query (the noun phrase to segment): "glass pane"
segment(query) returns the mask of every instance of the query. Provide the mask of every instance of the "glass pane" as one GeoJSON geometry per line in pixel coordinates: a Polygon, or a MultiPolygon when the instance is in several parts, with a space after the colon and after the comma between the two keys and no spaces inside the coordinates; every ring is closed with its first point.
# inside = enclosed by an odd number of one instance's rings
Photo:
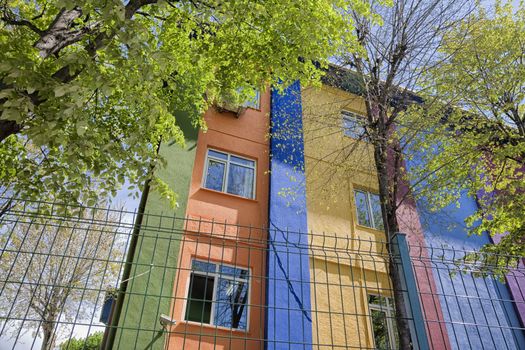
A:
{"type": "Polygon", "coordinates": [[[355,139],[363,138],[365,134],[365,130],[361,118],[357,116],[352,113],[342,111],[343,119],[343,127],[344,135],[351,137],[355,139]]]}
{"type": "Polygon", "coordinates": [[[254,167],[255,162],[250,160],[238,157],[232,155],[230,159],[233,162],[248,166],[253,167],[254,167]]]}
{"type": "Polygon", "coordinates": [[[382,296],[373,295],[369,295],[369,304],[373,304],[378,305],[385,306],[385,309],[388,305],[387,304],[387,298],[382,296]]]}
{"type": "Polygon", "coordinates": [[[371,222],[369,214],[368,204],[367,201],[367,197],[365,193],[360,191],[355,191],[355,198],[357,213],[357,221],[359,225],[368,226],[366,227],[371,227],[371,222]]]}
{"type": "Polygon", "coordinates": [[[192,273],[191,276],[185,319],[189,321],[200,322],[210,324],[211,311],[213,296],[214,277],[209,277],[197,275],[192,273]]]}
{"type": "Polygon", "coordinates": [[[370,194],[370,198],[372,210],[372,214],[374,223],[376,229],[380,230],[384,230],[384,226],[383,221],[381,210],[380,199],[379,195],[375,194],[370,194]]]}
{"type": "Polygon", "coordinates": [[[371,312],[373,333],[375,346],[376,349],[385,350],[390,348],[389,343],[388,331],[387,324],[386,316],[385,312],[377,310],[372,309],[371,312]]]}
{"type": "Polygon", "coordinates": [[[394,344],[391,345],[393,345],[395,349],[399,349],[399,337],[395,318],[395,314],[393,314],[389,317],[391,318],[388,320],[390,322],[390,326],[392,330],[394,337],[394,344]]]}
{"type": "Polygon", "coordinates": [[[212,263],[197,260],[193,260],[192,263],[192,270],[195,271],[213,273],[215,273],[216,269],[216,265],[212,263]]]}
{"type": "Polygon", "coordinates": [[[217,288],[214,325],[237,329],[246,329],[247,323],[247,310],[248,284],[247,282],[235,281],[219,278],[217,288]]]}
{"type": "Polygon", "coordinates": [[[246,100],[241,104],[242,106],[257,109],[259,109],[260,93],[258,89],[255,89],[251,91],[243,91],[242,89],[237,89],[240,94],[245,93],[243,94],[248,95],[246,100]]]}
{"type": "Polygon", "coordinates": [[[254,169],[244,167],[233,164],[230,164],[228,180],[228,185],[227,192],[233,194],[249,198],[253,198],[253,189],[254,173],[254,169]]]}
{"type": "Polygon", "coordinates": [[[229,266],[223,265],[222,264],[219,268],[219,272],[221,277],[224,276],[230,276],[234,278],[238,278],[247,279],[248,277],[248,272],[247,270],[229,266]]]}
{"type": "Polygon", "coordinates": [[[224,153],[218,152],[210,149],[209,151],[208,149],[208,155],[212,157],[221,159],[226,160],[228,159],[228,155],[224,153]]]}
{"type": "Polygon", "coordinates": [[[208,162],[208,167],[206,176],[205,187],[211,189],[219,191],[223,191],[223,183],[225,168],[225,164],[220,162],[209,159],[208,162]]]}
{"type": "Polygon", "coordinates": [[[357,121],[353,118],[344,117],[343,120],[343,127],[344,135],[354,138],[358,138],[358,136],[355,131],[357,126],[357,121]]]}

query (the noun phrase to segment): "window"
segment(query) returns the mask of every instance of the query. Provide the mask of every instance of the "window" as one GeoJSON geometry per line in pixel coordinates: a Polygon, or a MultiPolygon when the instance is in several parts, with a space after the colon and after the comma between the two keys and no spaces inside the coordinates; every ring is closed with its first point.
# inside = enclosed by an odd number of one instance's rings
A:
{"type": "Polygon", "coordinates": [[[185,320],[235,329],[247,330],[248,296],[248,270],[236,267],[196,260],[192,260],[192,264],[185,316],[185,320]]]}
{"type": "Polygon", "coordinates": [[[356,139],[366,140],[366,131],[364,125],[364,118],[354,113],[346,111],[342,111],[343,129],[344,135],[356,139]]]}
{"type": "Polygon", "coordinates": [[[233,155],[209,149],[207,155],[204,183],[204,187],[210,189],[253,199],[255,196],[255,161],[243,158],[233,155]]]}
{"type": "Polygon", "coordinates": [[[357,215],[357,223],[360,225],[372,228],[379,230],[384,230],[384,226],[382,216],[380,201],[379,195],[364,191],[360,190],[355,190],[355,199],[357,215]]]}
{"type": "Polygon", "coordinates": [[[238,117],[243,113],[246,108],[260,109],[260,92],[258,89],[244,88],[239,88],[232,90],[227,90],[223,91],[217,106],[221,110],[230,111],[236,113],[238,117]]]}
{"type": "Polygon", "coordinates": [[[397,349],[398,339],[394,316],[394,307],[391,298],[373,295],[369,295],[368,299],[375,349],[382,350],[393,349],[397,349]]]}
{"type": "MultiPolygon", "coordinates": [[[[255,109],[260,109],[260,92],[257,88],[252,90],[254,91],[250,92],[249,96],[245,101],[241,103],[241,106],[244,107],[255,109]]],[[[238,92],[240,93],[243,91],[240,89],[238,89],[238,92]]]]}

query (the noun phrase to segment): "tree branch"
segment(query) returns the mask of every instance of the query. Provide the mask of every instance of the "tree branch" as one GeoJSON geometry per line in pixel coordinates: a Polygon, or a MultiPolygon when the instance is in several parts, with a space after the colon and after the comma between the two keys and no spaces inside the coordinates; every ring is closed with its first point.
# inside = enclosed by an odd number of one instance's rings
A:
{"type": "Polygon", "coordinates": [[[131,19],[136,12],[142,7],[151,4],[157,3],[157,0],[131,0],[125,7],[125,18],[127,19],[131,19]]]}
{"type": "Polygon", "coordinates": [[[0,119],[0,142],[1,142],[9,136],[16,133],[20,132],[23,126],[19,124],[12,120],[6,120],[0,119]]]}
{"type": "MultiPolygon", "coordinates": [[[[35,47],[40,50],[40,56],[46,58],[53,54],[58,53],[61,49],[70,44],[79,40],[78,38],[72,42],[71,35],[75,33],[70,31],[74,21],[82,15],[82,9],[77,6],[70,10],[62,9],[56,16],[54,20],[48,28],[43,31],[39,40],[35,43],[35,47]]],[[[77,36],[78,35],[73,35],[73,37],[77,36]]]]}
{"type": "MultiPolygon", "coordinates": [[[[80,29],[71,31],[74,25],[74,21],[82,16],[82,9],[78,6],[70,10],[63,9],[58,13],[53,21],[46,30],[41,30],[27,20],[18,21],[7,17],[5,13],[2,20],[8,23],[27,26],[37,33],[41,36],[34,46],[40,50],[40,54],[44,59],[52,55],[56,55],[64,48],[82,40],[88,34],[93,34],[100,30],[101,24],[100,22],[91,23],[80,29]]],[[[95,39],[85,46],[85,50],[93,57],[96,55],[96,51],[104,47],[116,33],[116,29],[109,34],[99,32],[95,39]]],[[[22,131],[23,125],[12,121],[4,120],[0,120],[0,143],[9,136],[22,131]]],[[[54,73],[52,77],[63,83],[68,83],[75,79],[81,72],[83,68],[72,70],[68,64],[54,73]]],[[[125,17],[128,21],[141,8],[147,5],[156,3],[158,0],[131,0],[125,7],[125,17]]],[[[37,105],[44,102],[38,99],[38,91],[32,94],[36,99],[32,99],[34,104],[37,105]]]]}
{"type": "Polygon", "coordinates": [[[36,26],[36,25],[31,22],[27,20],[17,20],[9,18],[4,12],[3,18],[2,16],[1,20],[8,24],[18,26],[25,26],[27,27],[39,35],[43,35],[43,31],[36,26]]]}
{"type": "Polygon", "coordinates": [[[153,18],[165,21],[167,18],[150,14],[146,12],[140,11],[136,11],[136,14],[138,14],[148,18],[153,18]]]}

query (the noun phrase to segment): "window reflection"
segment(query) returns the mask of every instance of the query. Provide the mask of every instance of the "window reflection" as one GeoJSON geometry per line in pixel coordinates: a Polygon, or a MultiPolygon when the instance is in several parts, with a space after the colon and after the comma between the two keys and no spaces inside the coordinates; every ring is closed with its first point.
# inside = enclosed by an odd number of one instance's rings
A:
{"type": "Polygon", "coordinates": [[[185,320],[235,329],[247,329],[248,299],[249,282],[248,281],[248,270],[237,267],[206,262],[193,259],[186,307],[185,320]]]}
{"type": "Polygon", "coordinates": [[[224,176],[225,168],[225,164],[210,159],[208,162],[205,187],[211,189],[221,191],[223,187],[224,176]]]}
{"type": "Polygon", "coordinates": [[[248,198],[255,198],[255,161],[214,150],[208,150],[204,184],[205,188],[228,193],[248,198]]]}
{"type": "Polygon", "coordinates": [[[354,193],[356,209],[357,219],[357,224],[379,230],[384,230],[384,225],[382,215],[380,199],[379,195],[372,193],[360,190],[356,190],[354,193]]]}

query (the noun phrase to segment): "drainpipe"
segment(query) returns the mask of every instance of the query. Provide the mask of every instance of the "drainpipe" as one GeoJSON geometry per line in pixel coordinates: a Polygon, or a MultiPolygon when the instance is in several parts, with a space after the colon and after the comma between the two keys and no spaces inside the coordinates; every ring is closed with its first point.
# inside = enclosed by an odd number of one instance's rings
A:
{"type": "MultiPolygon", "coordinates": [[[[105,332],[103,340],[100,349],[103,350],[112,350],[119,324],[125,297],[125,295],[130,278],[131,270],[138,242],[145,209],[150,189],[151,182],[151,178],[149,178],[144,182],[144,187],[139,205],[130,243],[127,254],[121,283],[118,292],[115,305],[110,322],[109,328],[109,332],[105,332]]],[[[159,141],[156,152],[157,156],[159,153],[161,141],[159,141]]],[[[153,174],[154,164],[152,163],[150,167],[150,173],[153,174]]]]}

